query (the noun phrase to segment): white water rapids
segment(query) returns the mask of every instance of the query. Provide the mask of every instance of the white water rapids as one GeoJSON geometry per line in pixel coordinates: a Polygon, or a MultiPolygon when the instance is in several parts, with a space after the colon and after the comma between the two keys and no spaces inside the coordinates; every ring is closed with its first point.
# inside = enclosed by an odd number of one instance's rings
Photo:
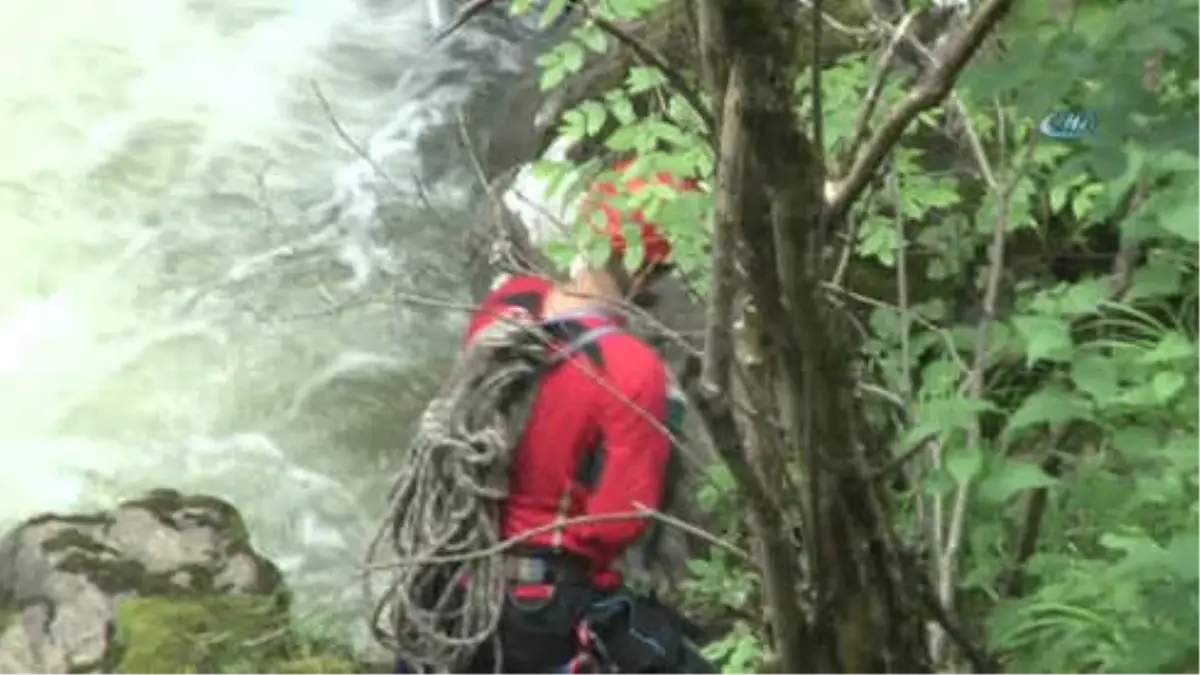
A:
{"type": "MultiPolygon", "coordinates": [[[[329,403],[305,399],[335,372],[357,371],[381,394],[354,407],[387,410],[394,387],[370,379],[375,373],[405,374],[446,353],[463,315],[454,311],[399,310],[391,304],[350,301],[401,278],[442,297],[464,297],[453,268],[431,256],[457,242],[417,208],[389,205],[373,163],[404,177],[418,171],[421,134],[477,84],[445,74],[449,57],[430,50],[430,13],[446,6],[421,0],[41,0],[0,2],[0,348],[0,529],[39,512],[100,507],[156,486],[228,497],[245,514],[256,542],[296,579],[301,568],[327,574],[331,587],[345,586],[362,543],[360,533],[377,515],[356,482],[376,474],[375,460],[326,427],[354,425],[329,403]],[[312,85],[317,84],[340,124],[371,156],[366,162],[338,136],[312,85]]],[[[298,601],[320,612],[331,598],[301,589],[298,601]]],[[[490,65],[517,69],[516,56],[496,47],[490,65]]],[[[462,187],[443,175],[440,195],[462,187]]],[[[419,406],[424,389],[403,388],[419,406]]]]}

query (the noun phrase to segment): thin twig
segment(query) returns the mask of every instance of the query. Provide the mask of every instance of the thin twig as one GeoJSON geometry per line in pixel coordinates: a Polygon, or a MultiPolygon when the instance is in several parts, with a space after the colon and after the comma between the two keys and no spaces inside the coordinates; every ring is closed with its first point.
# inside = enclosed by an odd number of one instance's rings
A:
{"type": "Polygon", "coordinates": [[[847,159],[852,161],[867,137],[871,120],[881,98],[889,74],[897,54],[897,48],[909,29],[918,12],[914,10],[907,13],[895,29],[879,61],[878,66],[866,93],[864,104],[860,107],[845,155],[847,159]]]}
{"type": "MultiPolygon", "coordinates": [[[[1025,161],[1021,161],[1014,169],[1011,176],[997,197],[997,206],[989,253],[989,260],[979,322],[976,331],[975,350],[972,365],[961,392],[973,400],[980,400],[984,393],[984,372],[990,352],[991,327],[996,318],[1000,287],[1003,276],[1005,248],[1012,194],[1022,175],[1025,161]]],[[[964,531],[972,484],[969,476],[960,483],[956,492],[943,547],[938,553],[937,598],[948,611],[954,611],[959,551],[964,531]]],[[[931,657],[936,664],[943,660],[944,634],[935,630],[930,641],[931,657]]],[[[983,439],[978,419],[968,430],[968,448],[978,451],[983,439]]],[[[1025,160],[1032,155],[1037,136],[1033,135],[1025,160]]]]}
{"type": "MultiPolygon", "coordinates": [[[[953,617],[953,611],[944,606],[931,591],[928,586],[927,579],[924,575],[919,575],[920,585],[918,594],[927,611],[933,616],[935,622],[958,647],[969,662],[975,673],[995,673],[1002,672],[995,659],[977,644],[953,617]]],[[[910,569],[908,574],[919,574],[919,570],[910,569]]]]}
{"type": "Polygon", "coordinates": [[[869,190],[859,204],[856,215],[848,212],[846,227],[840,229],[840,235],[843,239],[843,246],[836,266],[830,282],[833,286],[842,287],[857,245],[857,240],[863,218],[871,211],[876,193],[876,190],[869,190]]]}
{"type": "Polygon", "coordinates": [[[800,0],[801,5],[811,10],[815,10],[827,26],[843,34],[860,39],[870,37],[873,33],[869,28],[853,28],[835,18],[829,13],[817,8],[815,0],[800,0]]]}
{"type": "Polygon", "coordinates": [[[641,519],[652,519],[690,534],[724,550],[747,562],[752,562],[750,555],[732,543],[689,523],[638,503],[634,502],[635,510],[613,513],[587,515],[558,519],[553,522],[526,530],[487,548],[459,554],[438,556],[418,556],[382,563],[364,565],[364,573],[420,564],[442,564],[469,561],[503,553],[537,536],[569,526],[641,519]]]}
{"type": "Polygon", "coordinates": [[[314,81],[310,81],[310,85],[323,111],[327,117],[335,133],[352,151],[367,163],[372,170],[398,195],[402,196],[406,194],[391,176],[389,172],[374,159],[361,144],[353,139],[337,118],[331,104],[322,92],[318,84],[314,81]]]}
{"type": "Polygon", "coordinates": [[[479,13],[498,0],[471,0],[458,11],[449,24],[436,34],[433,40],[434,44],[440,43],[456,32],[479,13]]]}
{"type": "MultiPolygon", "coordinates": [[[[898,171],[894,165],[888,176],[894,212],[895,248],[895,273],[896,277],[900,348],[898,383],[902,403],[900,416],[905,428],[910,424],[913,413],[912,370],[913,366],[911,345],[912,313],[910,306],[907,261],[908,254],[907,235],[902,205],[902,194],[898,171]]],[[[925,513],[927,505],[924,494],[918,489],[916,499],[917,528],[919,532],[925,520],[925,513]]],[[[902,461],[895,466],[905,466],[902,461]]]]}
{"type": "Polygon", "coordinates": [[[484,189],[489,202],[494,202],[493,186],[488,178],[487,173],[470,137],[470,132],[466,116],[461,107],[456,113],[456,128],[464,149],[467,153],[477,180],[484,189]]]}

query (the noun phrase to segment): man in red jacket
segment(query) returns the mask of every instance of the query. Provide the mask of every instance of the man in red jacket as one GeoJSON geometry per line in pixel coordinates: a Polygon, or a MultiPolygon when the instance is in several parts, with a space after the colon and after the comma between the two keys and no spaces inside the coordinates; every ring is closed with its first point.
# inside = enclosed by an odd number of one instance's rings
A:
{"type": "MultiPolygon", "coordinates": [[[[601,518],[662,506],[667,472],[683,404],[670,396],[666,363],[649,345],[624,329],[625,321],[615,306],[643,294],[671,268],[669,240],[638,211],[630,218],[640,231],[643,259],[635,270],[626,269],[627,242],[622,230],[622,214],[606,198],[642,188],[643,180],[597,185],[584,208],[603,210],[613,246],[606,264],[580,271],[562,286],[537,276],[511,276],[488,294],[469,324],[466,341],[499,317],[522,313],[542,322],[557,343],[572,351],[567,360],[543,375],[510,470],[509,494],[500,520],[505,538],[580,516],[601,518]]],[[[626,589],[613,563],[646,531],[646,517],[628,517],[565,525],[531,537],[505,563],[511,586],[499,633],[503,648],[505,672],[582,672],[586,658],[599,647],[621,672],[716,672],[684,637],[685,620],[652,599],[636,596],[626,589]]],[[[489,654],[481,654],[475,671],[493,668],[489,654]]],[[[669,175],[657,177],[662,182],[678,186],[669,175]]],[[[693,181],[680,186],[695,189],[693,181]]]]}

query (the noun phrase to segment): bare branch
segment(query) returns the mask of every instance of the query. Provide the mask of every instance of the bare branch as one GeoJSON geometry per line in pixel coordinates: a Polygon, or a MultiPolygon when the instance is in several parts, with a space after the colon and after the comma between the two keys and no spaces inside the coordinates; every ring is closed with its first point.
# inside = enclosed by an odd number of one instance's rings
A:
{"type": "Polygon", "coordinates": [[[820,166],[825,166],[825,159],[822,87],[822,49],[823,25],[822,18],[824,14],[822,4],[824,0],[812,0],[810,68],[811,84],[812,135],[816,158],[820,166]]]}
{"type": "Polygon", "coordinates": [[[869,124],[879,103],[887,78],[897,54],[897,49],[917,15],[918,11],[910,11],[903,18],[894,31],[880,59],[877,69],[867,90],[863,106],[859,110],[846,152],[846,157],[851,160],[855,157],[866,138],[869,131],[869,124]]]}
{"type": "Polygon", "coordinates": [[[634,502],[635,510],[604,514],[585,515],[559,519],[545,525],[531,528],[487,548],[454,555],[416,557],[382,563],[364,565],[364,572],[369,572],[419,564],[461,562],[504,553],[537,536],[566,526],[596,523],[645,519],[653,519],[697,537],[746,561],[750,560],[749,554],[730,542],[689,523],[634,502]]]}
{"type": "MultiPolygon", "coordinates": [[[[991,328],[996,316],[1001,280],[1003,276],[1005,251],[1012,195],[1023,172],[1025,162],[1021,161],[1015,166],[1011,176],[996,197],[998,202],[989,253],[981,315],[976,331],[975,349],[972,364],[962,388],[962,393],[973,399],[981,399],[984,393],[984,373],[991,346],[991,328]]],[[[948,526],[938,560],[937,596],[940,603],[949,611],[954,610],[957,580],[958,554],[963,536],[972,484],[967,480],[959,485],[956,492],[948,526]]],[[[938,629],[931,634],[930,647],[931,657],[936,665],[944,660],[944,633],[938,629]]],[[[968,445],[978,450],[982,440],[980,427],[977,421],[968,431],[968,445]]],[[[1036,139],[1035,134],[1026,155],[1026,159],[1031,155],[1036,139]]]]}
{"type": "Polygon", "coordinates": [[[816,11],[825,24],[836,31],[855,38],[866,38],[871,36],[872,31],[865,28],[857,28],[851,27],[840,21],[827,12],[819,8],[814,0],[800,0],[800,4],[805,7],[816,11]]]}
{"type": "MultiPolygon", "coordinates": [[[[951,91],[950,100],[962,120],[969,147],[980,169],[982,175],[989,189],[996,191],[999,187],[992,164],[989,160],[978,133],[971,118],[969,110],[956,92],[951,91]]],[[[893,27],[882,21],[878,21],[879,24],[892,32],[894,37],[899,37],[925,59],[927,67],[934,68],[938,63],[938,59],[928,47],[920,41],[913,31],[901,31],[899,26],[893,27]]]]}
{"type": "Polygon", "coordinates": [[[377,162],[366,150],[361,144],[353,139],[337,118],[331,104],[322,92],[318,84],[314,81],[310,81],[310,85],[321,107],[337,136],[381,178],[396,195],[404,195],[405,193],[391,176],[388,171],[377,162]]]}
{"type": "Polygon", "coordinates": [[[459,10],[449,24],[435,35],[433,42],[436,44],[442,42],[490,5],[494,4],[498,0],[471,0],[459,10]]]}
{"type": "Polygon", "coordinates": [[[991,31],[1011,9],[1016,0],[985,0],[957,39],[949,44],[935,66],[929,70],[908,96],[890,112],[876,134],[866,144],[862,152],[854,161],[845,178],[840,181],[825,211],[826,222],[838,222],[849,206],[870,181],[885,157],[898,142],[908,125],[921,113],[938,105],[950,92],[957,77],[991,31]]]}

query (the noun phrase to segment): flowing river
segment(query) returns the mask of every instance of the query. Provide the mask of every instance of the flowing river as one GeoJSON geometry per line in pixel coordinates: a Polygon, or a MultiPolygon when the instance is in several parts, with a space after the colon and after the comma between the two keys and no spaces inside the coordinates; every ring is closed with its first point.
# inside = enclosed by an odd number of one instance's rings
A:
{"type": "Polygon", "coordinates": [[[382,296],[397,286],[462,303],[467,297],[458,260],[462,212],[472,193],[473,170],[454,147],[459,129],[503,126],[492,90],[528,66],[529,46],[514,36],[475,30],[436,50],[430,45],[431,25],[447,17],[448,2],[417,0],[41,0],[0,5],[0,211],[0,528],[41,511],[100,507],[154,486],[209,492],[228,498],[244,512],[258,545],[283,565],[299,591],[300,610],[329,617],[335,603],[357,612],[327,590],[344,587],[378,512],[381,476],[397,450],[396,413],[417,414],[465,317],[459,309],[399,305],[382,296]],[[461,108],[493,111],[493,119],[456,123],[461,108]]]}

